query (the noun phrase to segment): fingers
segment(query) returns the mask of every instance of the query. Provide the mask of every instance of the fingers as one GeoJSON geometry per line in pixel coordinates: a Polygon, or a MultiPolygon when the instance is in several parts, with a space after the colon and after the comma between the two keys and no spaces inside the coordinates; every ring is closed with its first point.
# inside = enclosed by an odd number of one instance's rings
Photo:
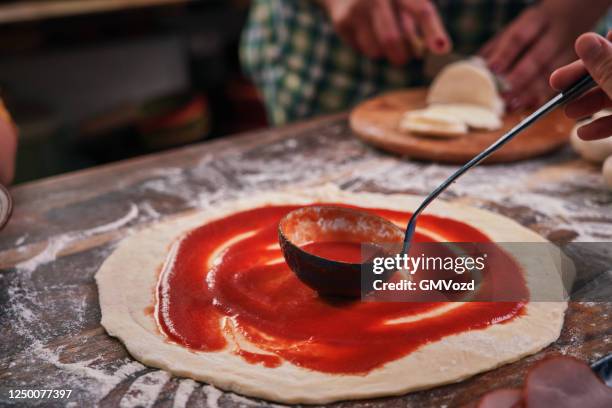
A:
{"type": "Polygon", "coordinates": [[[490,58],[494,51],[496,47],[499,40],[499,36],[495,36],[488,41],[487,42],[481,49],[478,54],[487,61],[490,58]]]}
{"type": "Polygon", "coordinates": [[[351,46],[356,50],[360,50],[360,46],[358,43],[356,36],[356,31],[352,22],[352,18],[349,17],[350,14],[348,10],[344,9],[334,9],[330,11],[330,15],[336,32],[343,42],[351,46]]]}
{"type": "Polygon", "coordinates": [[[539,78],[532,82],[529,87],[524,88],[521,92],[511,94],[506,97],[509,111],[514,111],[537,107],[541,105],[552,96],[552,92],[545,80],[539,78]]]}
{"type": "Polygon", "coordinates": [[[439,15],[430,0],[379,0],[375,2],[365,1],[360,2],[321,0],[331,18],[337,32],[344,41],[370,58],[385,57],[394,65],[404,65],[411,56],[422,56],[425,47],[429,48],[432,52],[440,54],[447,53],[452,47],[451,42],[444,28],[439,15]]]}
{"type": "Polygon", "coordinates": [[[612,115],[610,115],[596,120],[588,124],[583,126],[578,129],[578,135],[581,139],[586,140],[594,140],[601,139],[612,136],[612,115]]]}
{"type": "Polygon", "coordinates": [[[441,19],[435,7],[430,0],[381,0],[374,2],[361,2],[333,1],[323,1],[337,32],[343,40],[370,58],[385,57],[394,65],[404,65],[411,56],[422,56],[425,47],[438,54],[448,53],[452,47],[451,41],[445,30],[441,19]]]}
{"type": "Polygon", "coordinates": [[[403,9],[400,9],[400,17],[402,25],[403,32],[406,39],[409,44],[413,57],[419,58],[423,57],[425,50],[425,45],[421,37],[418,33],[414,20],[411,14],[407,11],[403,9]]]}
{"type": "Polygon", "coordinates": [[[582,61],[578,60],[571,63],[554,71],[550,77],[550,84],[552,88],[558,91],[562,91],[568,88],[582,77],[587,72],[582,61]]]}
{"type": "MultiPolygon", "coordinates": [[[[567,89],[588,71],[595,81],[599,84],[598,88],[593,89],[568,104],[565,110],[567,116],[578,119],[592,115],[604,109],[612,107],[612,46],[609,41],[612,40],[612,30],[607,35],[608,40],[596,34],[592,33],[584,34],[577,39],[575,49],[580,59],[553,72],[550,79],[550,83],[553,88],[559,90],[567,89]]],[[[585,140],[593,140],[612,136],[612,115],[594,121],[578,129],[578,135],[585,140]]]]}
{"type": "Polygon", "coordinates": [[[579,37],[575,45],[576,52],[586,68],[593,78],[608,96],[612,96],[612,45],[609,41],[598,35],[593,33],[587,33],[579,37]]]}
{"type": "Polygon", "coordinates": [[[510,25],[500,37],[495,49],[487,60],[488,65],[495,73],[502,73],[507,71],[528,46],[536,40],[545,28],[546,24],[539,12],[532,8],[523,13],[517,20],[510,25]]]}
{"type": "Polygon", "coordinates": [[[612,107],[612,102],[606,93],[600,88],[595,88],[586,93],[568,104],[565,109],[565,112],[568,117],[575,119],[579,119],[590,116],[601,110],[612,107]]]}
{"type": "Polygon", "coordinates": [[[382,48],[384,54],[393,65],[402,65],[407,61],[408,53],[397,19],[394,14],[392,4],[390,0],[380,1],[378,7],[374,9],[373,20],[373,28],[378,43],[382,48]]]}
{"type": "Polygon", "coordinates": [[[445,29],[437,10],[431,1],[427,0],[403,0],[398,3],[400,9],[407,11],[412,17],[424,37],[425,43],[429,50],[436,54],[444,54],[449,52],[452,48],[452,43],[445,29]]]}
{"type": "Polygon", "coordinates": [[[355,30],[355,38],[356,44],[359,50],[365,55],[370,58],[378,58],[382,56],[382,52],[377,40],[373,27],[368,22],[364,22],[361,27],[355,30]]]}
{"type": "Polygon", "coordinates": [[[554,92],[550,87],[546,79],[550,74],[550,66],[560,66],[571,60],[573,53],[563,53],[563,52],[553,57],[545,54],[544,58],[550,58],[546,63],[541,56],[526,56],[517,64],[517,68],[513,70],[513,77],[508,79],[510,86],[510,92],[503,96],[508,104],[509,111],[514,111],[529,108],[533,108],[541,105],[553,96],[554,92]],[[522,80],[516,77],[517,73],[519,75],[532,76],[526,80],[522,80]],[[535,58],[536,60],[532,62],[527,62],[526,58],[535,58]],[[520,74],[520,69],[525,69],[524,73],[520,74]]]}
{"type": "Polygon", "coordinates": [[[554,35],[545,35],[540,39],[520,59],[517,63],[506,76],[506,79],[510,85],[512,90],[519,92],[535,81],[539,80],[542,74],[550,74],[550,69],[548,66],[555,56],[556,47],[554,35]]]}

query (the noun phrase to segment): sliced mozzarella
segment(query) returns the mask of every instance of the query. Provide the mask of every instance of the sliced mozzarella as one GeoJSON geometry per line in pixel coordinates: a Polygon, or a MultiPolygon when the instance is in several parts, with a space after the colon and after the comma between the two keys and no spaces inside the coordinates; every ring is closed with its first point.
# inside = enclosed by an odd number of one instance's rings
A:
{"type": "Polygon", "coordinates": [[[484,64],[477,59],[472,59],[456,62],[445,67],[435,79],[430,88],[427,101],[430,104],[467,104],[480,106],[490,110],[500,117],[505,109],[504,103],[498,92],[495,78],[493,74],[488,70],[484,64]]]}
{"type": "Polygon", "coordinates": [[[407,112],[403,117],[400,123],[400,130],[402,131],[415,133],[437,137],[457,137],[466,134],[468,130],[467,125],[461,121],[440,113],[432,112],[427,109],[407,112]]]}
{"type": "Polygon", "coordinates": [[[490,110],[479,106],[467,104],[433,104],[426,110],[437,115],[447,117],[465,123],[469,128],[481,130],[496,130],[502,128],[502,122],[498,116],[490,110]]]}

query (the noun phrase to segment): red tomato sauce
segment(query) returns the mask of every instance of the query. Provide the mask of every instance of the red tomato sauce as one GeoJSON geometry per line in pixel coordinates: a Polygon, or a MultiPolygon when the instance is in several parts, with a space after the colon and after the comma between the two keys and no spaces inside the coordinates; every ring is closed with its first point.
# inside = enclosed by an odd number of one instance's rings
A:
{"type": "MultiPolygon", "coordinates": [[[[427,302],[368,302],[322,298],[313,290],[302,283],[285,263],[277,243],[279,219],[298,206],[267,206],[237,213],[201,226],[187,233],[174,244],[160,275],[157,292],[156,316],[160,329],[170,341],[196,351],[214,352],[229,349],[249,363],[275,367],[285,362],[320,372],[340,374],[364,374],[385,364],[405,356],[422,346],[451,335],[507,322],[523,313],[528,294],[520,266],[506,258],[502,270],[495,272],[491,286],[510,287],[526,296],[524,301],[489,302],[469,302],[428,320],[389,324],[394,320],[433,310],[446,304],[427,302]]],[[[487,236],[467,224],[447,218],[422,214],[418,226],[442,237],[448,242],[491,242],[487,236]]],[[[360,253],[345,243],[335,243],[327,248],[319,247],[313,251],[324,256],[332,249],[338,258],[351,260],[360,253]]],[[[410,217],[409,213],[388,210],[360,208],[404,225],[410,217]]],[[[416,234],[416,242],[434,242],[427,235],[416,234]]]]}

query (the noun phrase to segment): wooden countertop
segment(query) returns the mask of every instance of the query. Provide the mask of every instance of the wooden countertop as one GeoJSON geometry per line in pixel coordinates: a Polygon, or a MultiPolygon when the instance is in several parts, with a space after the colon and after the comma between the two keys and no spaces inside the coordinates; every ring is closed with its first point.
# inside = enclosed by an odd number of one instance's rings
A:
{"type": "MultiPolygon", "coordinates": [[[[284,128],[247,134],[68,174],[14,187],[16,206],[12,220],[0,236],[0,405],[11,403],[7,390],[21,388],[73,389],[70,400],[54,401],[52,406],[83,405],[168,407],[177,406],[239,407],[270,404],[228,393],[136,363],[118,341],[108,336],[101,326],[94,274],[122,237],[159,220],[221,203],[232,198],[268,190],[298,188],[330,183],[351,191],[426,194],[455,167],[415,162],[388,155],[365,145],[352,136],[343,114],[314,120],[284,128]]],[[[448,200],[481,207],[510,217],[555,242],[578,241],[612,242],[612,192],[604,188],[599,169],[578,159],[568,148],[550,156],[525,162],[477,168],[459,181],[444,197],[448,200]]],[[[561,338],[543,352],[454,385],[399,397],[369,401],[366,406],[454,406],[468,402],[491,388],[518,385],[529,366],[546,354],[559,352],[592,361],[612,351],[612,302],[571,304],[561,338]]],[[[338,406],[365,406],[361,401],[338,406]]]]}

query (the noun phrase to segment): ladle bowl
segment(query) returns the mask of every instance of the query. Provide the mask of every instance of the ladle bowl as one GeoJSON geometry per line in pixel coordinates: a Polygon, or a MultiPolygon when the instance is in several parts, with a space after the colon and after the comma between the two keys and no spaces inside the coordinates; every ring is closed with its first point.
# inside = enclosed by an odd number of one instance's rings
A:
{"type": "MultiPolygon", "coordinates": [[[[371,271],[372,260],[376,257],[394,256],[400,252],[404,236],[402,229],[386,219],[370,213],[342,207],[330,206],[306,206],[290,212],[279,221],[279,244],[288,265],[301,281],[324,296],[349,297],[358,297],[371,286],[368,280],[372,274],[362,277],[362,269],[371,271]],[[348,262],[319,256],[307,251],[308,245],[315,243],[338,243],[360,246],[360,262],[348,262]]],[[[394,271],[389,271],[375,277],[386,281],[394,271]]]]}

